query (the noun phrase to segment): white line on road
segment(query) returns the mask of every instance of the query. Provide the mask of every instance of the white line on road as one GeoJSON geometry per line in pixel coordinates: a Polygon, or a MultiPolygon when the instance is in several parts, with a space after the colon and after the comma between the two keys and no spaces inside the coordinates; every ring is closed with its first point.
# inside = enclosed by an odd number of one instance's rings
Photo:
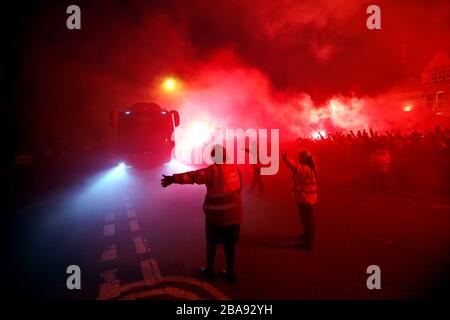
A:
{"type": "Polygon", "coordinates": [[[111,261],[117,259],[118,255],[117,257],[116,247],[115,245],[111,245],[102,253],[101,260],[103,262],[111,261]]]}
{"type": "MultiPolygon", "coordinates": [[[[144,286],[152,286],[156,284],[164,283],[164,281],[186,283],[201,287],[215,297],[221,300],[228,298],[219,291],[205,282],[201,282],[195,279],[180,277],[172,277],[166,278],[161,275],[157,261],[153,259],[140,261],[141,270],[144,280],[124,285],[121,285],[120,281],[117,276],[118,268],[108,270],[101,273],[100,275],[104,282],[100,284],[99,291],[99,300],[113,299],[134,288],[138,288],[144,286]]],[[[120,298],[123,299],[131,299],[148,298],[154,296],[164,296],[168,295],[182,299],[201,299],[201,297],[194,292],[176,287],[172,287],[170,284],[164,288],[153,289],[149,291],[136,293],[131,293],[120,298]]],[[[136,218],[136,213],[133,207],[133,203],[128,196],[124,196],[127,217],[130,219],[129,224],[131,232],[136,232],[140,231],[140,226],[136,218]]],[[[151,251],[144,236],[134,236],[133,241],[137,255],[151,251]]],[[[103,253],[101,258],[102,262],[114,260],[118,258],[115,244],[111,245],[103,253]]],[[[109,224],[104,226],[104,236],[115,235],[115,224],[109,224]]],[[[114,221],[115,217],[113,213],[109,212],[105,217],[105,221],[114,221]]]]}
{"type": "Polygon", "coordinates": [[[152,270],[152,266],[149,260],[145,260],[140,263],[145,285],[154,285],[156,282],[156,280],[152,270]]]}
{"type": "Polygon", "coordinates": [[[117,278],[116,274],[118,273],[118,268],[114,268],[114,269],[107,270],[101,273],[100,272],[100,276],[104,281],[105,282],[110,282],[118,279],[117,278]]]}
{"type": "Polygon", "coordinates": [[[160,272],[159,267],[155,259],[151,259],[150,262],[152,270],[153,273],[155,277],[157,282],[158,282],[162,281],[162,277],[160,272]]]}
{"type": "Polygon", "coordinates": [[[133,233],[134,232],[140,231],[140,226],[137,220],[133,220],[129,222],[130,229],[133,233]]]}
{"type": "Polygon", "coordinates": [[[144,238],[141,236],[137,237],[134,237],[133,239],[136,251],[136,253],[140,254],[143,253],[147,252],[147,249],[144,242],[144,238]]]}
{"type": "Polygon", "coordinates": [[[135,210],[133,209],[128,209],[126,213],[128,218],[135,218],[136,216],[135,210]]]}
{"type": "Polygon", "coordinates": [[[119,296],[121,292],[121,289],[120,280],[112,280],[114,281],[107,282],[100,284],[99,297],[99,299],[103,300],[115,298],[119,296]]]}
{"type": "Polygon", "coordinates": [[[167,276],[163,278],[163,281],[174,282],[188,284],[200,287],[207,291],[210,294],[216,299],[221,300],[229,300],[229,297],[228,297],[219,290],[210,284],[206,282],[191,278],[183,276],[167,276]]]}

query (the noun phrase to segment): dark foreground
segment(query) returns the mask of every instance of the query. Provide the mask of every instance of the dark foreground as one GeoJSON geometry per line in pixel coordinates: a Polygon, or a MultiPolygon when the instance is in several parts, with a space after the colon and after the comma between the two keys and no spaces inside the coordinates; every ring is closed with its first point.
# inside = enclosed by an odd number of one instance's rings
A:
{"type": "MultiPolygon", "coordinates": [[[[317,239],[313,251],[301,251],[295,247],[299,230],[299,218],[289,194],[289,178],[284,168],[278,177],[265,177],[267,188],[265,198],[244,191],[245,218],[241,230],[241,240],[237,250],[236,269],[238,280],[235,284],[227,284],[219,278],[206,282],[200,278],[197,270],[204,262],[204,224],[201,208],[205,189],[201,186],[172,186],[163,190],[158,183],[162,172],[180,171],[185,168],[170,168],[163,166],[144,171],[105,172],[79,182],[71,188],[33,200],[26,207],[10,212],[11,222],[7,242],[8,246],[7,257],[9,292],[16,298],[104,299],[108,298],[259,299],[399,299],[430,298],[448,296],[450,261],[450,205],[440,200],[429,200],[393,195],[372,195],[364,191],[337,187],[322,183],[320,191],[320,201],[315,211],[317,239]],[[70,291],[66,287],[66,268],[70,265],[79,265],[82,273],[82,289],[70,291]],[[366,267],[377,264],[381,269],[381,290],[368,290],[366,286],[366,267]]],[[[225,267],[223,252],[219,250],[216,262],[218,271],[225,267]]],[[[250,170],[245,170],[244,175],[248,182],[250,170]]]]}

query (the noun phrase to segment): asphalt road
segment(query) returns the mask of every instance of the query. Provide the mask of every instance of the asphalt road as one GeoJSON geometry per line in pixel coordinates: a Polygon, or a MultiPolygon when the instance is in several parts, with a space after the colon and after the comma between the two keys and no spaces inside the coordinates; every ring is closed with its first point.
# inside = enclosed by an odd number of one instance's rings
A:
{"type": "MultiPolygon", "coordinates": [[[[224,283],[219,277],[211,281],[201,280],[197,269],[205,263],[204,217],[201,208],[206,187],[173,185],[164,190],[158,182],[163,172],[179,172],[188,168],[163,166],[144,171],[131,169],[106,171],[71,188],[38,200],[12,215],[7,235],[7,280],[10,294],[16,298],[99,299],[123,298],[128,299],[166,298],[173,299],[411,299],[449,296],[450,246],[450,207],[446,204],[390,195],[372,195],[363,191],[320,185],[320,198],[315,210],[316,240],[313,251],[302,251],[295,247],[300,229],[297,210],[289,192],[289,177],[285,169],[276,177],[264,177],[267,191],[263,197],[250,193],[248,187],[251,169],[243,168],[246,185],[243,192],[245,215],[241,230],[241,241],[237,248],[236,265],[237,282],[233,284],[224,283]],[[66,286],[66,267],[77,264],[81,269],[81,290],[68,290],[66,286]],[[381,290],[369,290],[366,285],[367,275],[366,270],[369,265],[378,265],[381,269],[381,290]]],[[[216,259],[217,271],[225,267],[223,252],[220,248],[216,259]]]]}

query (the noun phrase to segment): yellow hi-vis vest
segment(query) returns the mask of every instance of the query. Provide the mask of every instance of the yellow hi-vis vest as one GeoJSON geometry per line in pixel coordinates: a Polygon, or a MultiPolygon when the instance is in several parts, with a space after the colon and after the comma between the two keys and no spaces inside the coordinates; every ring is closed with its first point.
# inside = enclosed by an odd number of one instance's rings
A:
{"type": "Polygon", "coordinates": [[[207,191],[203,208],[205,213],[207,222],[217,225],[226,226],[241,223],[243,212],[242,213],[241,190],[241,176],[238,167],[233,164],[213,164],[208,169],[213,170],[213,183],[207,186],[207,191]]]}
{"type": "Polygon", "coordinates": [[[314,171],[308,166],[297,163],[297,167],[293,177],[293,196],[296,202],[303,204],[312,205],[316,204],[317,200],[317,193],[318,189],[317,182],[317,178],[314,171]]]}

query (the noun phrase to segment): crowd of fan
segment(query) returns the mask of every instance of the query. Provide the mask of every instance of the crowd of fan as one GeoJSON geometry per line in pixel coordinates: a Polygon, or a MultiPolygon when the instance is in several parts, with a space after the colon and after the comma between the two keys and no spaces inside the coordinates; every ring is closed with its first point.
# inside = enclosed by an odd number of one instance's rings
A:
{"type": "Polygon", "coordinates": [[[370,190],[371,180],[373,173],[370,162],[371,155],[378,149],[386,149],[390,156],[390,163],[387,175],[387,187],[389,192],[414,193],[441,195],[450,195],[450,129],[443,129],[437,125],[434,130],[422,131],[413,131],[406,133],[395,131],[374,132],[373,130],[363,131],[335,132],[327,135],[321,134],[316,138],[299,138],[297,142],[302,147],[309,149],[315,155],[321,177],[331,183],[370,190]]]}

